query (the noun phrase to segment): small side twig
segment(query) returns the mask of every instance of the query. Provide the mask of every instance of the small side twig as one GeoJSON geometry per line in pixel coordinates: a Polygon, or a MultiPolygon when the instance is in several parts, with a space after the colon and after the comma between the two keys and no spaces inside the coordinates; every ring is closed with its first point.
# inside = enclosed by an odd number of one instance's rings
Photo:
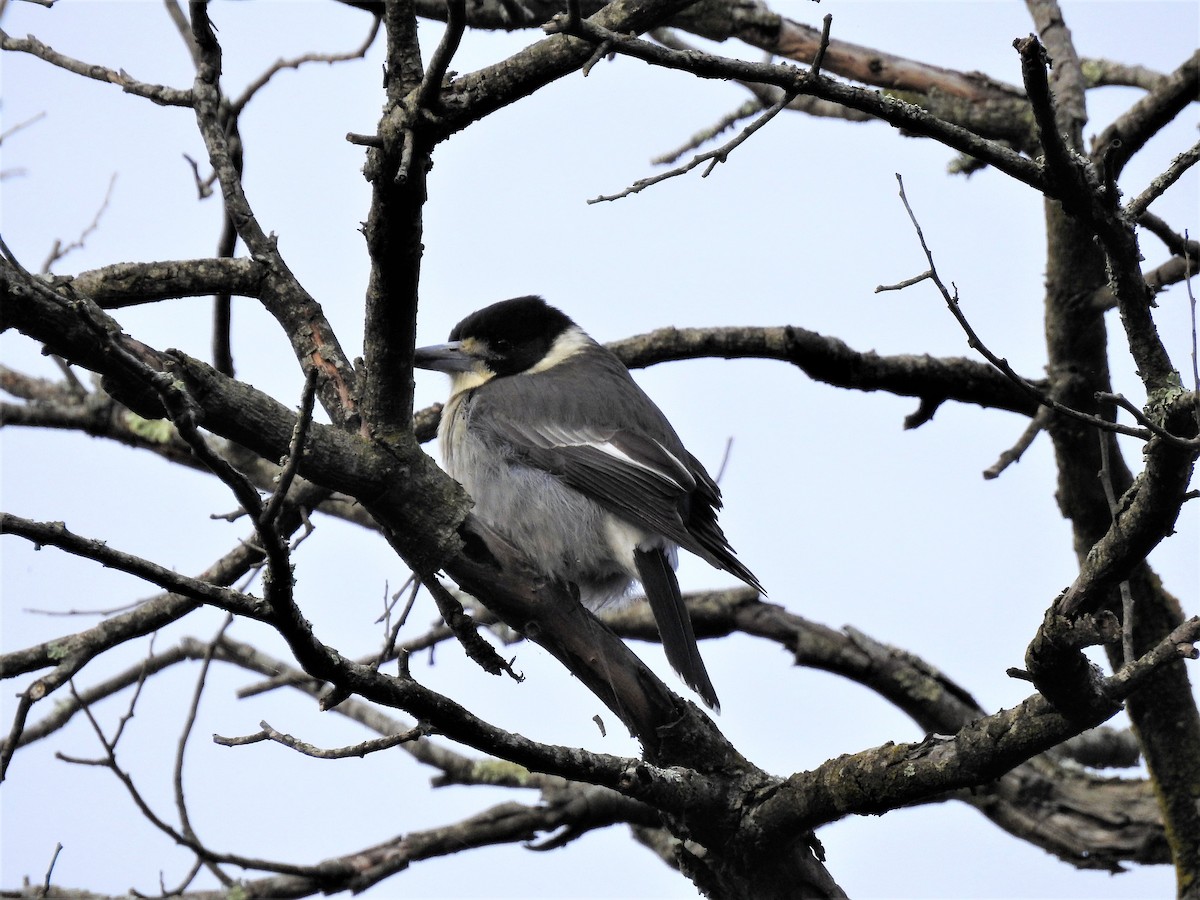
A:
{"type": "Polygon", "coordinates": [[[1143,440],[1149,440],[1154,434],[1182,448],[1193,449],[1200,445],[1200,440],[1181,438],[1158,427],[1133,428],[1070,407],[1047,395],[1016,372],[1006,360],[992,352],[981,340],[961,309],[956,287],[953,291],[943,281],[937,271],[931,251],[925,239],[922,229],[908,200],[901,175],[896,173],[900,198],[909,217],[929,266],[928,270],[920,275],[895,285],[877,287],[876,292],[899,289],[927,279],[933,282],[943,297],[949,310],[967,336],[969,347],[975,350],[1019,388],[1041,405],[1102,430],[1123,434],[1143,440]]]}
{"type": "Polygon", "coordinates": [[[902,290],[915,285],[923,281],[933,279],[934,273],[932,269],[917,275],[893,284],[881,284],[876,286],[874,292],[878,293],[902,290]]]}
{"type": "MultiPolygon", "coordinates": [[[[1101,467],[1098,474],[1108,505],[1114,529],[1120,534],[1122,530],[1120,524],[1118,501],[1116,496],[1111,473],[1109,439],[1105,433],[1098,432],[1101,461],[1101,467]]],[[[1135,651],[1133,637],[1134,602],[1128,579],[1123,579],[1118,586],[1122,602],[1122,659],[1126,662],[1133,661],[1135,651]]]]}
{"type": "Polygon", "coordinates": [[[296,476],[308,431],[313,419],[318,371],[316,367],[310,367],[306,373],[297,420],[294,426],[287,456],[280,461],[281,470],[277,478],[277,487],[261,513],[262,526],[273,526],[281,511],[288,492],[296,476]]]}
{"type": "Polygon", "coordinates": [[[613,52],[613,43],[611,39],[605,39],[598,44],[589,58],[581,68],[581,73],[584,77],[588,77],[593,68],[603,59],[612,56],[613,52]]]}
{"type": "Polygon", "coordinates": [[[431,109],[439,95],[450,64],[459,46],[467,25],[466,10],[466,0],[446,0],[447,14],[446,28],[427,68],[417,93],[417,105],[419,109],[431,109]]]}
{"type": "Polygon", "coordinates": [[[384,642],[373,666],[377,669],[390,659],[400,657],[404,662],[405,654],[396,654],[395,647],[399,633],[407,621],[421,587],[421,582],[411,575],[404,585],[394,594],[389,602],[385,604],[385,611],[378,621],[382,621],[385,627],[386,634],[384,642]],[[407,590],[407,599],[395,623],[391,623],[391,614],[396,602],[407,590]]]}
{"type": "MultiPolygon", "coordinates": [[[[177,743],[173,774],[173,788],[181,832],[199,845],[200,840],[192,825],[184,789],[184,767],[186,748],[197,718],[200,703],[216,649],[234,620],[233,614],[227,614],[214,637],[208,644],[200,666],[188,711],[177,743]]],[[[200,857],[198,861],[208,869],[215,878],[227,887],[232,887],[235,881],[214,862],[200,857]]]]}
{"type": "Polygon", "coordinates": [[[265,721],[259,721],[261,731],[241,737],[212,736],[215,743],[221,746],[234,747],[267,741],[275,742],[312,758],[334,760],[355,757],[361,758],[371,753],[389,749],[403,743],[411,742],[425,736],[427,729],[420,725],[399,733],[331,749],[323,749],[275,729],[265,721]]]}
{"type": "Polygon", "coordinates": [[[727,114],[710,126],[692,135],[683,145],[651,159],[651,164],[656,166],[673,164],[689,152],[695,151],[701,146],[707,143],[742,121],[761,112],[768,105],[755,98],[744,102],[738,108],[727,114]]]}
{"type": "MultiPolygon", "coordinates": [[[[1191,240],[1186,228],[1184,234],[1184,243],[1185,247],[1183,255],[1185,270],[1185,276],[1184,281],[1189,301],[1191,333],[1191,355],[1193,382],[1193,391],[1200,397],[1200,361],[1198,357],[1197,300],[1192,288],[1191,280],[1195,270],[1195,257],[1191,252],[1191,240]]],[[[1196,406],[1196,424],[1200,427],[1200,400],[1196,406]]]]}
{"type": "Polygon", "coordinates": [[[0,742],[0,784],[5,780],[13,755],[20,743],[33,703],[45,696],[47,692],[40,678],[18,695],[18,702],[8,734],[4,741],[0,742]]]}
{"type": "Polygon", "coordinates": [[[52,267],[72,252],[83,248],[88,238],[98,229],[101,220],[109,206],[117,177],[117,173],[113,172],[110,177],[106,191],[102,201],[91,221],[74,240],[64,245],[60,240],[56,239],[40,270],[44,274],[49,273],[52,267]]]}
{"type": "Polygon", "coordinates": [[[811,76],[815,78],[820,76],[821,69],[829,44],[832,18],[832,14],[826,14],[823,18],[823,23],[819,46],[812,63],[810,72],[811,76]]]}
{"type": "Polygon", "coordinates": [[[702,177],[707,177],[718,163],[724,163],[733,151],[783,110],[795,97],[794,93],[788,92],[777,102],[767,109],[757,118],[749,124],[736,136],[721,147],[695,156],[689,161],[668,171],[640,179],[624,190],[615,194],[598,196],[586,202],[592,204],[617,200],[637,193],[663,181],[685,174],[705,163],[709,164],[702,173],[702,177]]]}
{"type": "Polygon", "coordinates": [[[430,577],[423,582],[433,598],[443,619],[462,645],[468,657],[490,674],[497,675],[506,671],[515,681],[521,681],[523,677],[514,671],[509,663],[502,659],[494,648],[477,632],[477,623],[465,613],[461,604],[437,579],[430,577]]]}
{"type": "Polygon", "coordinates": [[[1200,655],[1195,645],[1200,639],[1200,617],[1194,616],[1181,624],[1141,657],[1128,661],[1116,672],[1104,680],[1104,690],[1109,697],[1119,702],[1128,697],[1147,677],[1164,664],[1181,659],[1197,659],[1200,655]]]}
{"type": "Polygon", "coordinates": [[[57,861],[63,849],[63,843],[57,842],[50,861],[42,884],[39,891],[39,896],[46,897],[49,893],[52,880],[52,875],[57,861]]]}
{"type": "MultiPolygon", "coordinates": [[[[22,39],[12,38],[0,28],[0,49],[30,54],[48,63],[77,75],[118,86],[125,92],[146,98],[159,105],[166,106],[191,107],[193,102],[192,92],[161,85],[140,82],[123,70],[116,70],[72,58],[60,53],[32,36],[22,39]]],[[[50,3],[37,0],[44,6],[50,3]]]]}
{"type": "MultiPolygon", "coordinates": [[[[293,58],[278,60],[253,81],[249,83],[240,95],[230,105],[230,114],[236,118],[256,93],[260,90],[277,74],[288,69],[298,69],[305,64],[319,62],[330,64],[364,58],[378,35],[382,20],[380,14],[375,14],[368,34],[362,43],[355,49],[342,53],[308,53],[293,58]]],[[[191,39],[190,30],[185,39],[191,39]]]]}
{"type": "Polygon", "coordinates": [[[1147,209],[1152,202],[1160,196],[1192,166],[1200,161],[1200,142],[1196,142],[1192,147],[1175,157],[1166,170],[1152,180],[1150,184],[1136,197],[1125,206],[1125,214],[1135,221],[1147,209]]]}
{"type": "Polygon", "coordinates": [[[1182,440],[1150,419],[1133,403],[1120,393],[1096,392],[1095,399],[1100,402],[1112,403],[1127,411],[1134,419],[1146,429],[1161,438],[1177,443],[1182,440]]]}
{"type": "Polygon", "coordinates": [[[81,704],[81,709],[101,745],[104,752],[100,759],[83,759],[56,752],[56,758],[74,764],[96,766],[110,770],[123,785],[134,804],[145,819],[158,830],[179,844],[188,848],[202,858],[215,862],[223,862],[249,869],[258,869],[291,875],[310,876],[314,874],[314,868],[245,857],[240,855],[219,853],[213,851],[176,829],[157,814],[137,787],[129,773],[118,763],[113,743],[107,738],[89,706],[81,704]]]}
{"type": "Polygon", "coordinates": [[[984,470],[983,477],[988,480],[994,480],[1006,469],[1011,465],[1019,461],[1025,452],[1032,444],[1039,433],[1045,429],[1049,422],[1051,414],[1049,408],[1042,405],[1034,417],[1013,446],[1001,453],[996,463],[984,470]]]}
{"type": "Polygon", "coordinates": [[[8,128],[0,132],[0,145],[2,145],[4,140],[12,136],[20,131],[33,125],[46,117],[47,113],[44,110],[31,117],[15,124],[8,128]]]}

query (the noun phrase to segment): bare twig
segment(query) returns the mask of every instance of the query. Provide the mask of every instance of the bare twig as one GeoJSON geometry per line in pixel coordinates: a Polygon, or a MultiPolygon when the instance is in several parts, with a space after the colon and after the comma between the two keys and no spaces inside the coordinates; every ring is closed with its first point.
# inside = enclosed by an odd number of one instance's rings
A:
{"type": "Polygon", "coordinates": [[[832,18],[832,14],[826,14],[823,18],[822,30],[819,45],[816,53],[812,62],[810,72],[813,77],[819,77],[826,53],[828,49],[830,41],[830,34],[832,18]]]}
{"type": "Polygon", "coordinates": [[[4,140],[12,136],[22,130],[31,126],[46,117],[46,112],[42,111],[27,119],[19,122],[0,132],[0,145],[2,145],[4,140]]]}
{"type": "MultiPolygon", "coordinates": [[[[1119,515],[1118,501],[1113,484],[1112,473],[1110,465],[1109,437],[1104,432],[1098,432],[1101,463],[1101,468],[1098,474],[1110,512],[1113,527],[1119,535],[1121,531],[1119,515]]],[[[1126,662],[1132,661],[1135,657],[1134,630],[1133,626],[1134,604],[1131,590],[1128,579],[1123,579],[1118,586],[1122,602],[1122,659],[1126,662]]]]}
{"type": "Polygon", "coordinates": [[[0,513],[0,534],[14,534],[24,538],[39,546],[55,546],[71,554],[96,561],[107,567],[126,572],[176,594],[232,612],[260,620],[266,620],[267,611],[260,600],[215,584],[183,575],[144,559],[113,549],[105,542],[82,537],[71,532],[61,523],[44,523],[21,518],[8,513],[0,513]]]}
{"type": "Polygon", "coordinates": [[[689,152],[697,150],[700,146],[714,139],[743,120],[759,113],[769,105],[758,99],[750,99],[712,125],[694,134],[682,145],[673,150],[650,159],[651,165],[670,165],[689,152]]]}
{"type": "MultiPolygon", "coordinates": [[[[1185,276],[1184,280],[1189,300],[1191,335],[1191,355],[1193,382],[1193,389],[1200,398],[1200,360],[1198,360],[1197,301],[1191,282],[1195,269],[1196,258],[1188,249],[1184,251],[1183,256],[1185,267],[1185,276]]],[[[1200,401],[1197,401],[1196,416],[1198,426],[1200,426],[1200,401]]],[[[1185,229],[1185,244],[1192,244],[1185,229]]]]}
{"type": "MultiPolygon", "coordinates": [[[[146,683],[148,672],[143,659],[134,688],[125,712],[120,718],[110,744],[114,749],[122,736],[129,721],[133,718],[136,707],[146,683]]],[[[155,635],[151,635],[147,652],[147,658],[152,658],[154,654],[155,635]]],[[[72,678],[69,682],[71,696],[77,703],[81,703],[72,678]]]]}
{"type": "Polygon", "coordinates": [[[299,410],[287,456],[280,461],[281,470],[278,476],[277,487],[261,514],[263,527],[274,527],[292,483],[296,476],[302,454],[308,429],[312,421],[318,372],[314,366],[307,370],[299,410]]]}
{"type": "Polygon", "coordinates": [[[424,583],[426,588],[434,599],[443,619],[462,645],[468,657],[486,671],[495,675],[506,672],[517,682],[523,678],[512,669],[511,664],[502,659],[493,647],[477,631],[478,623],[464,612],[462,605],[436,578],[429,578],[424,583]]]}
{"type": "Polygon", "coordinates": [[[201,858],[214,862],[224,862],[245,868],[304,876],[312,876],[319,869],[230,854],[216,853],[174,828],[156,813],[136,786],[128,772],[117,762],[114,743],[107,738],[88,705],[81,704],[81,708],[104,751],[104,757],[96,760],[81,759],[57,752],[56,757],[66,762],[84,765],[94,765],[109,769],[122,784],[142,816],[157,829],[182,846],[188,847],[201,858]]]}
{"type": "MultiPolygon", "coordinates": [[[[350,61],[363,58],[376,39],[381,25],[381,17],[377,12],[373,17],[372,25],[364,41],[355,49],[341,53],[308,53],[293,58],[278,60],[257,78],[248,84],[239,96],[230,103],[230,114],[235,117],[239,115],[256,93],[264,87],[277,74],[288,69],[297,69],[308,63],[321,62],[331,65],[340,62],[350,61]]],[[[196,46],[189,27],[186,37],[192,47],[196,46]]],[[[169,4],[175,0],[164,0],[169,4]]],[[[198,57],[198,52],[194,51],[194,55],[198,57]]]]}
{"type": "Polygon", "coordinates": [[[378,668],[391,658],[399,658],[403,661],[407,658],[407,653],[396,654],[395,645],[400,631],[406,623],[422,584],[415,576],[411,575],[406,582],[385,605],[385,612],[380,619],[384,624],[386,633],[384,642],[375,661],[375,667],[378,668]],[[391,622],[391,612],[400,595],[405,593],[407,588],[407,600],[394,625],[391,622]]]}
{"type": "Polygon", "coordinates": [[[191,169],[196,187],[198,199],[202,200],[205,199],[213,194],[213,185],[217,180],[217,174],[215,170],[206,177],[201,176],[198,162],[188,154],[184,153],[183,157],[191,169]]]}
{"type": "MultiPolygon", "coordinates": [[[[446,0],[447,12],[447,22],[445,30],[427,68],[417,93],[416,104],[421,109],[431,109],[441,92],[442,84],[454,55],[457,51],[466,28],[466,0],[446,0]]],[[[380,23],[377,17],[376,29],[380,23]]]]}
{"type": "Polygon", "coordinates": [[[32,704],[46,695],[46,687],[39,678],[18,696],[17,707],[7,737],[0,745],[0,783],[6,778],[12,758],[21,740],[32,704]]]}
{"type": "Polygon", "coordinates": [[[109,206],[118,173],[114,172],[111,176],[103,199],[92,220],[80,233],[77,238],[65,245],[56,239],[40,270],[42,274],[49,273],[54,265],[72,252],[84,247],[87,239],[99,226],[101,219],[109,206]]]}
{"type": "Polygon", "coordinates": [[[47,896],[50,890],[52,879],[52,874],[59,856],[63,848],[62,842],[57,842],[40,890],[39,895],[43,897],[47,896]]]}
{"type": "Polygon", "coordinates": [[[582,66],[580,71],[584,77],[588,77],[595,66],[603,59],[613,57],[612,44],[611,40],[605,39],[596,44],[595,48],[589,58],[582,66]]]}
{"type": "Polygon", "coordinates": [[[138,81],[124,71],[117,71],[71,58],[56,51],[32,36],[22,39],[15,39],[0,29],[0,49],[26,53],[78,75],[120,86],[125,92],[146,98],[159,105],[188,107],[192,106],[192,92],[138,81]]]}
{"type": "MultiPolygon", "coordinates": [[[[772,84],[739,78],[734,80],[754,96],[713,125],[694,134],[685,144],[673,151],[661,155],[651,160],[654,165],[669,165],[713,139],[743,119],[754,115],[776,103],[785,93],[784,89],[772,84]]],[[[799,94],[788,105],[789,110],[819,118],[835,118],[847,121],[862,122],[875,120],[875,116],[820,97],[799,94]]],[[[650,34],[656,41],[667,49],[683,52],[704,53],[696,47],[680,38],[677,32],[669,28],[656,28],[650,34]]],[[[764,63],[770,63],[775,54],[769,50],[764,63]]],[[[821,45],[819,37],[814,44],[819,51],[821,45]]]]}
{"type": "MultiPolygon", "coordinates": [[[[577,28],[567,31],[567,15],[561,14],[542,27],[549,33],[566,32],[595,44],[610,40],[612,51],[655,65],[686,72],[701,78],[772,85],[794,96],[810,96],[883,121],[913,134],[928,137],[979,160],[1049,196],[1059,197],[1040,166],[1003,143],[985,138],[970,129],[945,120],[915,105],[881,93],[853,87],[832,79],[812,77],[811,72],[793,65],[754,63],[692,50],[680,51],[603,28],[590,19],[580,21],[577,28]]],[[[489,74],[486,70],[476,75],[481,78],[489,74]]],[[[978,90],[980,81],[972,84],[978,90]]],[[[872,64],[878,56],[870,56],[872,64]]]]}
{"type": "Polygon", "coordinates": [[[1122,394],[1103,392],[1097,392],[1095,396],[1097,400],[1101,402],[1112,403],[1127,411],[1136,421],[1149,431],[1162,438],[1182,446],[1195,446],[1195,442],[1180,443],[1182,440],[1156,423],[1143,413],[1144,412],[1122,394]]]}
{"type": "Polygon", "coordinates": [[[772,119],[789,104],[795,95],[788,93],[747,126],[735,137],[720,147],[693,157],[690,161],[668,171],[636,181],[631,186],[616,194],[599,196],[588,200],[589,204],[612,201],[632,195],[661,182],[684,174],[707,162],[708,166],[702,173],[702,177],[707,177],[718,163],[724,163],[733,151],[772,119]]]}
{"type": "MultiPolygon", "coordinates": [[[[177,743],[173,777],[173,787],[176,807],[182,832],[197,844],[201,843],[191,823],[184,789],[183,776],[186,748],[197,717],[200,703],[216,648],[234,620],[232,615],[227,615],[214,637],[208,644],[200,668],[184,725],[177,743]]],[[[199,861],[226,887],[231,887],[235,881],[214,862],[200,857],[199,861]]]]}
{"type": "MultiPolygon", "coordinates": [[[[189,870],[174,887],[168,888],[163,882],[163,877],[160,872],[160,885],[159,894],[154,896],[153,900],[168,897],[181,897],[183,893],[191,884],[199,873],[205,866],[205,861],[197,857],[189,870]]],[[[141,900],[150,900],[152,899],[131,889],[131,894],[141,900]]]]}
{"type": "Polygon", "coordinates": [[[332,760],[356,757],[361,758],[371,753],[382,751],[424,737],[426,729],[419,725],[400,733],[337,748],[323,749],[285,733],[276,730],[265,721],[260,721],[260,732],[242,737],[225,737],[218,735],[212,736],[215,744],[229,747],[242,746],[269,740],[280,744],[312,758],[332,760]]]}
{"type": "Polygon", "coordinates": [[[1031,421],[1013,446],[1003,452],[995,463],[983,472],[983,478],[990,480],[997,478],[1007,467],[1019,461],[1024,453],[1031,445],[1041,431],[1045,429],[1051,417],[1049,407],[1040,406],[1036,415],[1031,421]]]}
{"type": "Polygon", "coordinates": [[[928,270],[920,274],[893,284],[881,284],[876,287],[874,292],[877,293],[902,290],[933,278],[934,274],[933,270],[928,270]]]}
{"type": "Polygon", "coordinates": [[[1200,141],[1187,150],[1176,156],[1166,170],[1152,180],[1150,184],[1136,197],[1125,205],[1125,214],[1135,221],[1144,213],[1152,202],[1160,196],[1190,168],[1200,160],[1200,141]]]}
{"type": "MultiPolygon", "coordinates": [[[[897,172],[896,177],[899,187],[899,195],[913,225],[923,252],[930,267],[928,272],[900,284],[904,286],[928,279],[932,281],[942,295],[948,308],[967,336],[969,346],[978,352],[1018,387],[1042,405],[1102,430],[1111,431],[1148,441],[1154,433],[1178,446],[1190,449],[1200,445],[1200,441],[1181,438],[1159,428],[1134,428],[1074,409],[1052,398],[1015,372],[1007,360],[996,355],[982,342],[961,310],[956,289],[952,292],[941,279],[936,269],[932,254],[925,240],[923,232],[908,200],[901,175],[897,172]]],[[[876,291],[895,288],[881,287],[876,291]]]]}
{"type": "Polygon", "coordinates": [[[194,64],[198,66],[200,61],[198,49],[191,32],[191,25],[177,0],[163,0],[163,4],[168,15],[184,43],[194,64]]]}
{"type": "Polygon", "coordinates": [[[1171,662],[1182,659],[1200,659],[1200,653],[1194,645],[1200,640],[1200,617],[1193,616],[1174,629],[1145,654],[1126,663],[1115,673],[1104,680],[1104,689],[1111,699],[1121,701],[1129,697],[1154,671],[1171,662]]]}

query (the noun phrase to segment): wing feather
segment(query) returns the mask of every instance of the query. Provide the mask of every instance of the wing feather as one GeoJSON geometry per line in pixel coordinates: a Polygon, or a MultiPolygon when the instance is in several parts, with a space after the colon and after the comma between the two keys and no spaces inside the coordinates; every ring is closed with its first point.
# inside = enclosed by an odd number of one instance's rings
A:
{"type": "Polygon", "coordinates": [[[757,579],[735,556],[716,520],[716,510],[721,507],[720,489],[701,465],[685,448],[665,416],[633,380],[622,363],[606,349],[595,345],[548,369],[519,377],[492,379],[473,392],[469,427],[498,450],[528,465],[552,473],[623,520],[664,537],[760,590],[757,579]],[[576,368],[586,357],[587,375],[576,368]]]}

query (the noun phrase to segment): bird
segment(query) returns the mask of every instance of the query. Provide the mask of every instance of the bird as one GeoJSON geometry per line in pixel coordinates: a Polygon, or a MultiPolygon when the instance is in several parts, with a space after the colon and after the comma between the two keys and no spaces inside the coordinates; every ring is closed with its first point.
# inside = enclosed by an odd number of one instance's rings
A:
{"type": "Polygon", "coordinates": [[[445,469],[474,499],[474,514],[516,546],[542,574],[574,586],[581,602],[594,612],[626,598],[635,581],[640,583],[651,608],[669,664],[709,708],[719,712],[719,700],[704,663],[675,572],[680,547],[765,594],[759,581],[736,556],[716,519],[723,502],[719,486],[696,457],[689,453],[663,412],[638,385],[618,357],[583,331],[570,317],[538,296],[523,296],[494,303],[468,315],[452,328],[447,343],[415,349],[414,366],[448,374],[452,383],[439,426],[440,451],[445,469]]]}

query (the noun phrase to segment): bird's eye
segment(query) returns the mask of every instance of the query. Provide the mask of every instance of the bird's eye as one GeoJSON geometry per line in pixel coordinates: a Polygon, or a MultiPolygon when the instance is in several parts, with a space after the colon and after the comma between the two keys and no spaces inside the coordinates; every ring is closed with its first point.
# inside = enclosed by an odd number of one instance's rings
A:
{"type": "Polygon", "coordinates": [[[501,354],[506,354],[512,350],[512,341],[506,338],[500,338],[493,341],[491,346],[494,351],[501,354]]]}

